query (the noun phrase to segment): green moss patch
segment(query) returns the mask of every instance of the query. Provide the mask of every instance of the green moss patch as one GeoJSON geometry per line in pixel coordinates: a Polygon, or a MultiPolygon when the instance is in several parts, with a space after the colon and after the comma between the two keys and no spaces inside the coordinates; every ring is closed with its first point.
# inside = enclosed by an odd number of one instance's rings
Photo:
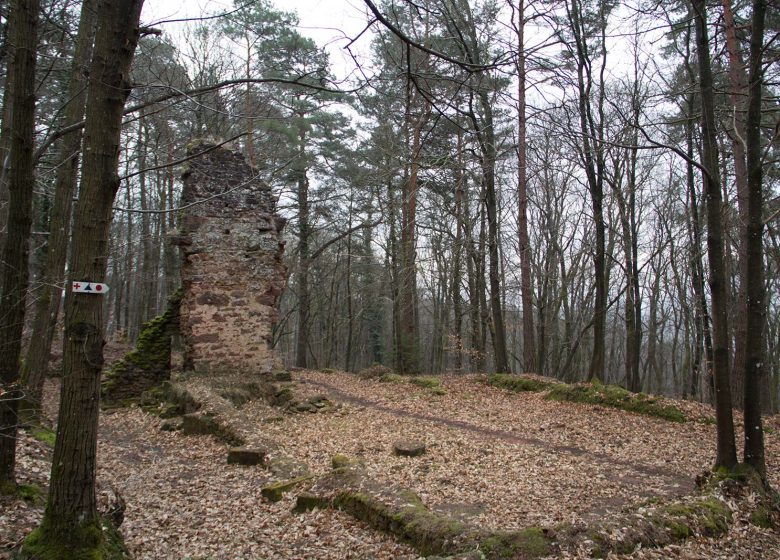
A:
{"type": "Polygon", "coordinates": [[[101,520],[97,523],[87,523],[78,528],[57,532],[51,531],[45,520],[41,526],[30,533],[26,539],[18,556],[18,560],[125,560],[131,558],[125,545],[120,532],[108,520],[101,520]]]}
{"type": "Polygon", "coordinates": [[[50,428],[45,427],[41,426],[36,426],[29,431],[29,433],[32,437],[40,442],[45,444],[53,448],[55,444],[56,440],[56,432],[50,428]]]}
{"type": "Polygon", "coordinates": [[[479,548],[486,558],[495,559],[528,559],[539,558],[550,555],[552,551],[551,538],[545,530],[537,527],[533,527],[514,532],[497,533],[486,538],[480,543],[479,548]]]}
{"type": "Polygon", "coordinates": [[[171,360],[171,337],[172,329],[178,327],[179,319],[179,308],[183,292],[179,289],[169,300],[167,309],[163,314],[149,321],[142,326],[135,348],[111,366],[104,375],[101,388],[103,400],[109,404],[127,403],[140,397],[143,392],[170,378],[171,360]]]}
{"type": "Polygon", "coordinates": [[[374,363],[369,367],[362,370],[357,374],[359,378],[366,379],[380,379],[384,376],[389,375],[393,375],[394,373],[392,369],[386,366],[382,365],[378,363],[374,363]]]}
{"type": "Polygon", "coordinates": [[[236,447],[243,446],[246,442],[228,426],[222,424],[215,416],[208,414],[192,413],[183,416],[182,431],[185,435],[211,435],[220,441],[236,447]]]}
{"type": "Polygon", "coordinates": [[[0,495],[16,497],[34,505],[40,506],[44,504],[45,500],[44,490],[40,487],[34,484],[21,484],[17,485],[12,483],[8,483],[0,487],[0,495]]]}
{"type": "Polygon", "coordinates": [[[279,502],[284,496],[284,494],[292,490],[301,484],[312,479],[312,475],[307,475],[288,480],[280,481],[264,487],[261,490],[261,495],[268,500],[272,502],[279,502]]]}
{"type": "Polygon", "coordinates": [[[414,376],[409,378],[409,382],[413,384],[424,388],[431,389],[437,388],[441,386],[441,381],[438,379],[433,377],[419,376],[414,376]]]}
{"type": "Polygon", "coordinates": [[[633,393],[615,385],[605,385],[597,382],[591,384],[583,383],[570,385],[562,384],[552,386],[549,390],[546,398],[552,400],[592,404],[615,408],[639,414],[661,418],[669,421],[682,423],[686,421],[685,414],[675,406],[662,404],[655,398],[642,393],[633,393]]]}
{"type": "Polygon", "coordinates": [[[486,382],[492,386],[516,392],[537,392],[545,390],[549,388],[552,384],[538,380],[518,375],[496,373],[489,376],[486,382]]]}
{"type": "Polygon", "coordinates": [[[409,495],[399,503],[386,503],[370,494],[358,491],[346,491],[338,494],[332,503],[335,507],[350,514],[374,527],[393,534],[411,545],[423,555],[458,552],[462,550],[458,544],[468,529],[460,522],[430,511],[419,499],[416,495],[409,495]]]}
{"type": "Polygon", "coordinates": [[[386,373],[379,378],[379,382],[390,383],[400,383],[404,381],[404,378],[400,375],[393,373],[386,373]]]}

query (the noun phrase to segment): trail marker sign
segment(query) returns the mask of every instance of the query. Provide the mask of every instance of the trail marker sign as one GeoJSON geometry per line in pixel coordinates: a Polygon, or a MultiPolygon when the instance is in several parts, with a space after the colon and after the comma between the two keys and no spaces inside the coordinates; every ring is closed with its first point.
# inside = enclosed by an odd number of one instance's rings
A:
{"type": "Polygon", "coordinates": [[[92,282],[84,281],[74,281],[72,284],[72,293],[81,293],[100,294],[108,292],[109,288],[107,284],[101,283],[92,282]]]}

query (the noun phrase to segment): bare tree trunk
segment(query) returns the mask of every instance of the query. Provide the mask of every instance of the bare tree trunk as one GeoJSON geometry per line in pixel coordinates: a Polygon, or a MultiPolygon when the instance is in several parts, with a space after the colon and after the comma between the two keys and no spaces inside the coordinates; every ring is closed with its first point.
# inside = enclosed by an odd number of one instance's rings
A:
{"type": "Polygon", "coordinates": [[[18,406],[23,392],[19,389],[20,371],[19,366],[28,282],[28,256],[32,217],[32,207],[34,184],[34,159],[35,76],[39,1],[35,0],[15,0],[10,16],[11,36],[15,47],[7,84],[13,109],[10,121],[3,120],[3,129],[9,129],[8,183],[9,197],[8,228],[2,253],[0,284],[0,491],[15,484],[16,441],[18,426],[18,406]]]}
{"type": "Polygon", "coordinates": [[[763,230],[763,173],[760,124],[763,81],[762,55],[766,10],[766,0],[754,0],[750,48],[749,95],[746,132],[748,181],[748,219],[745,237],[742,242],[746,249],[747,265],[746,307],[744,311],[748,335],[745,344],[744,389],[744,460],[765,478],[766,472],[763,429],[761,415],[761,387],[766,375],[765,355],[766,311],[766,295],[764,265],[763,230]]]}
{"type": "MultiPolygon", "coordinates": [[[[50,557],[53,549],[63,548],[74,556],[90,554],[101,546],[104,538],[96,508],[95,480],[101,370],[103,365],[103,297],[92,294],[77,294],[67,290],[65,307],[64,371],[60,401],[60,411],[47,504],[41,526],[27,542],[22,551],[30,556],[50,557]]],[[[119,185],[117,171],[123,107],[130,90],[127,80],[139,33],[139,19],[143,0],[116,0],[111,2],[101,2],[98,8],[95,47],[91,66],[84,134],[84,154],[78,200],[75,214],[69,279],[101,282],[106,276],[109,229],[114,199],[119,185]]]]}
{"type": "Polygon", "coordinates": [[[464,193],[463,184],[464,180],[463,157],[463,137],[462,130],[458,127],[456,155],[456,180],[455,203],[456,234],[453,249],[453,269],[451,287],[453,307],[454,329],[453,341],[455,356],[455,368],[459,373],[463,369],[463,343],[462,338],[463,330],[462,326],[463,318],[461,289],[462,273],[461,266],[463,251],[465,225],[463,218],[463,199],[464,193]]]}
{"type": "Polygon", "coordinates": [[[311,228],[309,218],[309,182],[306,171],[305,153],[306,139],[306,130],[303,121],[303,115],[299,115],[300,119],[298,141],[299,141],[297,159],[297,195],[299,234],[298,254],[299,265],[297,289],[298,303],[298,327],[296,343],[296,357],[295,366],[303,368],[308,367],[310,320],[311,308],[309,282],[310,254],[310,242],[311,228]]]}
{"type": "MultiPolygon", "coordinates": [[[[35,416],[39,414],[43,384],[48,367],[49,358],[62,296],[67,249],[70,232],[72,201],[76,185],[82,136],[81,131],[75,131],[62,138],[58,160],[54,199],[49,231],[48,248],[39,297],[36,302],[32,333],[25,363],[26,402],[35,416]]],[[[86,72],[91,58],[94,35],[95,9],[93,0],[84,0],[82,7],[68,87],[68,101],[62,126],[67,127],[81,121],[84,117],[87,79],[86,72]]]]}
{"type": "Polygon", "coordinates": [[[409,171],[402,188],[401,223],[400,311],[399,334],[399,372],[404,373],[418,373],[420,368],[419,338],[417,330],[418,316],[417,302],[416,247],[416,231],[418,176],[420,165],[421,139],[422,129],[430,111],[430,105],[424,100],[424,109],[416,119],[412,119],[413,91],[414,86],[411,80],[407,80],[407,87],[405,125],[411,135],[409,150],[409,171]]]}
{"type": "Polygon", "coordinates": [[[710,269],[709,281],[712,304],[713,336],[713,374],[715,385],[715,402],[717,425],[717,452],[715,467],[733,468],[737,463],[732,407],[732,400],[729,377],[728,298],[725,271],[722,219],[723,205],[720,184],[720,176],[714,107],[713,81],[710,60],[706,4],[705,0],[692,0],[695,24],[702,116],[701,124],[702,136],[702,159],[704,188],[707,204],[708,237],[707,244],[710,269]]]}
{"type": "MultiPolygon", "coordinates": [[[[733,128],[729,130],[737,191],[737,202],[739,217],[738,269],[739,273],[739,285],[737,297],[737,313],[735,319],[734,358],[731,371],[731,390],[733,395],[741,395],[744,389],[745,349],[747,334],[747,318],[745,312],[747,308],[746,293],[748,279],[746,247],[744,241],[747,235],[746,229],[748,221],[748,175],[744,140],[746,135],[744,110],[748,93],[747,79],[744,62],[736,34],[736,28],[731,0],[722,0],[724,28],[729,63],[728,70],[730,85],[730,95],[733,113],[731,121],[733,128]]],[[[736,407],[742,406],[739,398],[734,403],[736,407]]]]}
{"type": "Polygon", "coordinates": [[[524,0],[518,0],[518,25],[517,29],[518,51],[517,62],[518,80],[518,234],[521,278],[521,294],[523,325],[523,362],[524,370],[528,372],[537,372],[533,301],[533,289],[531,275],[531,253],[527,214],[528,210],[526,136],[526,96],[525,92],[526,80],[524,42],[524,0]]]}

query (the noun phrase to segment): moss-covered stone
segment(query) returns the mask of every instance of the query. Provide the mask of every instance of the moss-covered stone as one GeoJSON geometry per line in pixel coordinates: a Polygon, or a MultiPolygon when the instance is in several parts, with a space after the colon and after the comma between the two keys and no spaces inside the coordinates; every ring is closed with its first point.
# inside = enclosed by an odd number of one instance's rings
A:
{"type": "Polygon", "coordinates": [[[247,466],[262,465],[265,461],[268,453],[266,449],[258,448],[235,447],[228,450],[227,463],[247,466]]]}
{"type": "Polygon", "coordinates": [[[400,383],[404,381],[404,378],[400,375],[393,373],[387,373],[378,378],[380,382],[389,383],[400,383]]]}
{"type": "Polygon", "coordinates": [[[78,528],[63,532],[52,532],[44,521],[41,526],[30,533],[26,539],[18,555],[18,560],[125,560],[131,558],[119,532],[108,520],[100,520],[96,523],[87,523],[78,528]]]}
{"type": "Polygon", "coordinates": [[[682,423],[686,421],[685,415],[676,407],[672,405],[663,405],[655,398],[642,393],[633,393],[615,385],[605,385],[597,381],[590,384],[586,383],[572,384],[574,385],[558,384],[554,385],[550,388],[546,398],[552,400],[565,401],[601,405],[619,409],[639,414],[661,418],[669,421],[682,423]]]}
{"type": "Polygon", "coordinates": [[[496,373],[488,376],[487,383],[492,386],[516,392],[537,392],[545,390],[549,388],[552,384],[535,379],[518,375],[496,373]]]}
{"type": "Polygon", "coordinates": [[[237,408],[241,407],[252,400],[252,394],[248,389],[237,387],[233,387],[231,388],[226,388],[219,392],[219,395],[232,403],[237,408]]]}
{"type": "Polygon", "coordinates": [[[285,406],[291,402],[294,397],[292,387],[291,385],[287,385],[280,388],[269,398],[269,403],[275,406],[285,406]]]}
{"type": "Polygon", "coordinates": [[[480,543],[479,548],[487,559],[533,559],[548,556],[552,551],[551,539],[543,529],[535,527],[531,527],[515,532],[506,532],[494,534],[486,538],[480,543]]]}
{"type": "Polygon", "coordinates": [[[285,370],[280,370],[272,372],[272,377],[275,381],[284,382],[288,382],[292,381],[292,376],[290,372],[285,370]]]}
{"type": "Polygon", "coordinates": [[[379,379],[384,376],[393,374],[393,370],[388,367],[378,363],[375,363],[370,366],[364,369],[357,373],[358,377],[365,379],[379,379]]]}
{"type": "Polygon", "coordinates": [[[327,507],[328,503],[327,500],[308,492],[301,492],[296,499],[296,504],[293,509],[294,512],[299,513],[310,511],[316,508],[322,508],[327,507]]]}
{"type": "Polygon", "coordinates": [[[731,510],[721,501],[714,497],[707,497],[686,503],[673,504],[663,509],[661,517],[663,522],[677,531],[676,540],[680,540],[694,534],[695,529],[699,529],[699,533],[709,536],[716,536],[726,532],[732,519],[731,510]],[[686,528],[679,528],[680,525],[686,528]]]}
{"type": "Polygon", "coordinates": [[[418,386],[426,388],[431,389],[437,388],[441,386],[441,382],[438,378],[423,376],[414,376],[409,378],[409,382],[418,386]]]}
{"type": "Polygon", "coordinates": [[[400,440],[393,443],[393,454],[397,456],[410,457],[417,457],[426,453],[426,445],[424,442],[415,440],[400,440]]]}
{"type": "Polygon", "coordinates": [[[123,403],[133,399],[137,399],[147,390],[170,378],[171,360],[171,336],[173,328],[178,328],[179,318],[179,309],[183,292],[179,290],[169,298],[168,306],[163,314],[149,321],[142,326],[135,348],[114,364],[104,374],[101,388],[103,401],[107,404],[123,403]]]}
{"type": "Polygon", "coordinates": [[[211,435],[221,441],[233,446],[240,446],[244,445],[245,441],[229,427],[222,424],[215,416],[208,414],[193,413],[182,416],[182,432],[186,435],[211,435]]]}
{"type": "Polygon", "coordinates": [[[312,475],[307,475],[288,480],[280,481],[264,487],[261,490],[261,495],[268,500],[272,502],[279,502],[284,496],[284,494],[292,490],[299,485],[307,481],[312,479],[312,475]]]}
{"type": "Polygon", "coordinates": [[[342,454],[336,454],[331,457],[331,468],[333,469],[346,468],[362,464],[358,459],[354,459],[342,454]]]}
{"type": "Polygon", "coordinates": [[[463,535],[469,532],[467,527],[461,522],[431,511],[414,495],[398,503],[392,504],[386,503],[368,493],[357,491],[346,491],[338,494],[332,503],[336,508],[347,512],[374,527],[393,534],[411,545],[423,555],[457,552],[461,551],[463,535]]]}

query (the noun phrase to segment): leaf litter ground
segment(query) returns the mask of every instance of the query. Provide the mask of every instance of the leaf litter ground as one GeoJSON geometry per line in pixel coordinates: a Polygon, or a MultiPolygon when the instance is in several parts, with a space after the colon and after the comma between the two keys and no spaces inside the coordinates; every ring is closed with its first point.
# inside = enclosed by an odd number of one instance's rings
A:
{"type": "MultiPolygon", "coordinates": [[[[712,415],[710,408],[694,403],[677,403],[689,417],[701,420],[679,424],[589,405],[546,401],[540,393],[511,393],[485,385],[482,376],[443,376],[444,395],[410,383],[383,383],[346,374],[305,371],[295,373],[296,393],[302,397],[324,395],[342,406],[330,413],[285,414],[261,401],[252,401],[237,411],[226,403],[209,401],[249,442],[273,439],[281,452],[307,463],[315,474],[328,471],[332,455],[341,454],[360,459],[374,479],[414,489],[431,508],[482,526],[501,530],[593,520],[657,497],[667,497],[693,492],[693,478],[713,464],[715,428],[704,420],[712,415]],[[420,439],[428,445],[428,452],[420,458],[395,457],[390,450],[398,439],[420,439]]],[[[159,431],[160,420],[134,407],[101,416],[98,478],[102,488],[115,487],[128,503],[122,531],[135,559],[267,558],[272,559],[418,559],[411,549],[341,513],[317,510],[304,514],[291,513],[295,493],[274,504],[263,500],[259,490],[272,479],[265,469],[225,465],[226,446],[208,438],[159,431]]],[[[738,519],[724,539],[692,538],[682,544],[613,558],[711,558],[780,559],[780,535],[738,519]]],[[[40,505],[3,498],[0,530],[0,559],[40,518],[40,505]]],[[[19,482],[47,483],[49,449],[22,433],[19,463],[19,482]]],[[[767,457],[772,485],[780,488],[780,418],[768,418],[767,457]]],[[[49,394],[50,409],[57,386],[51,384],[49,394]]]]}

